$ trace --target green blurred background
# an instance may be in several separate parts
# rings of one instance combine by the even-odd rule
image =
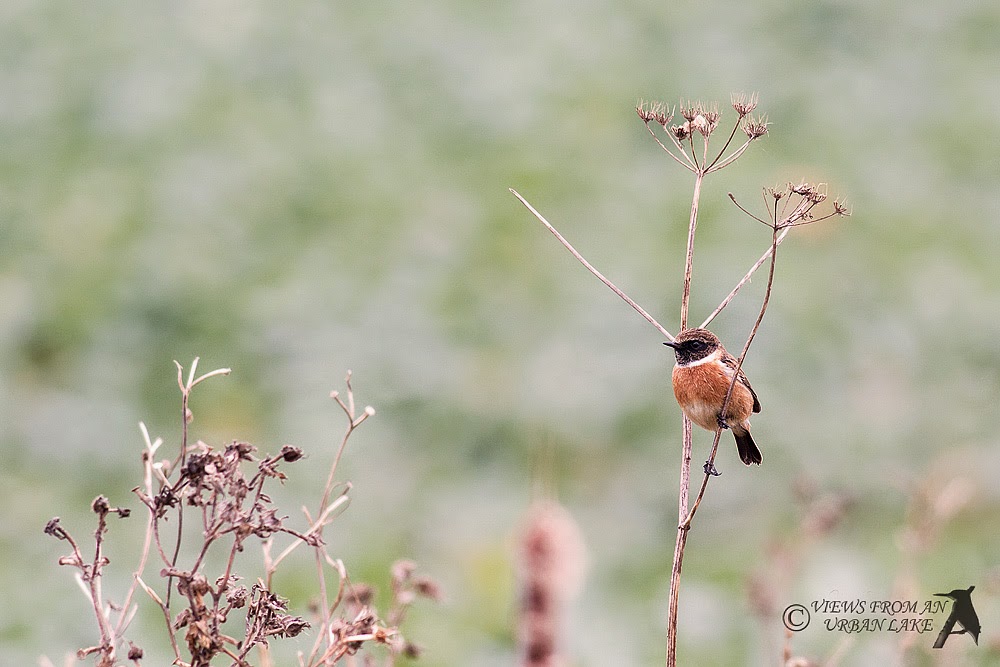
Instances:
[[[344,419],[328,396],[351,368],[358,401],[379,411],[353,438],[340,474],[354,483],[353,504],[327,536],[354,576],[386,589],[390,562],[407,555],[443,584],[446,602],[414,608],[407,635],[426,648],[425,665],[506,665],[515,662],[515,536],[540,479],[575,515],[588,548],[589,576],[566,621],[565,648],[573,665],[661,665],[668,582],[675,532],[680,419],[668,387],[672,359],[655,331],[581,268],[506,191],[516,187],[596,265],[674,331],[692,179],[653,144],[632,108],[639,99],[719,101],[726,111],[731,91],[758,91],[772,131],[734,166],[705,181],[693,290],[693,319],[700,322],[768,244],[768,231],[738,214],[724,193],[756,203],[760,188],[803,178],[830,183],[830,194],[848,196],[854,217],[798,231],[781,247],[772,304],[745,368],[765,407],[753,422],[766,464],[745,470],[725,436],[715,479],[690,537],[681,600],[680,654],[683,664],[778,664],[784,635],[779,618],[755,615],[746,581],[773,573],[776,609],[825,597],[889,599],[908,576],[916,598],[973,584],[984,633],[977,648],[966,636],[949,640],[944,664],[995,664],[1000,633],[1000,454],[996,432],[1000,385],[1000,73],[1000,7],[987,1],[762,3],[564,2],[53,2],[6,0],[0,7],[0,499],[0,652],[2,665],[26,665],[94,643],[94,623],[69,571],[55,564],[65,549],[40,531],[55,514],[82,540],[94,529],[88,505],[98,492],[136,508],[130,489],[139,483],[140,419],[176,449],[180,406],[172,360],[234,370],[195,391],[193,435],[215,445],[246,438],[268,452],[293,442],[311,455],[277,496],[297,522],[300,504],[315,506]],[[840,647],[842,665],[891,664],[900,638],[887,634],[846,637],[814,627],[794,637],[794,652],[822,660]],[[950,486],[964,500],[921,551],[907,555],[902,529],[916,490]],[[812,541],[801,537],[795,487],[805,484],[852,500],[840,525]],[[106,594],[118,597],[128,584],[142,522],[114,524]],[[765,281],[757,279],[712,326],[730,347],[738,347],[753,321]],[[147,604],[133,634],[153,665],[168,663],[157,616]],[[311,595],[312,560],[302,556],[280,581],[299,610]],[[922,635],[906,664],[932,664],[930,635]],[[801,545],[791,569],[775,544]],[[694,461],[704,460],[711,436],[698,432]]]

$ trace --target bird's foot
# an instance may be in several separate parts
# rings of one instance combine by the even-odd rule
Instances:
[[[722,474],[717,470],[712,461],[709,460],[704,463],[703,470],[706,475],[713,476],[719,476]]]
[[[729,427],[725,419],[721,416],[719,416],[718,418],[717,416],[717,421],[719,428],[724,430],[729,429]]]

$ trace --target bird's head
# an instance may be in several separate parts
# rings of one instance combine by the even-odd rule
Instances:
[[[697,328],[685,330],[679,333],[673,341],[664,342],[664,344],[674,349],[677,364],[683,366],[702,360],[719,351],[724,349],[719,339],[711,332],[706,329]]]

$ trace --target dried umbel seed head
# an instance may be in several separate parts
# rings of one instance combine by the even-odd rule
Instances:
[[[789,191],[795,194],[808,198],[817,191],[816,186],[806,182],[801,182],[800,184],[796,185],[789,183],[788,186]]]
[[[789,184],[788,188],[790,192],[800,196],[809,202],[815,205],[821,203],[827,199],[826,184],[814,184],[803,182],[797,185]]]
[[[750,114],[756,107],[758,103],[758,93],[748,94],[741,92],[735,93],[731,96],[731,104],[733,108],[739,115],[742,118]]]
[[[705,115],[699,114],[691,122],[691,127],[706,137],[710,134],[712,128],[711,124]]]
[[[669,128],[670,131],[678,141],[685,141],[691,134],[691,125],[689,120],[682,125],[674,125]]]
[[[743,124],[743,131],[750,140],[755,140],[767,134],[767,128],[769,124],[765,115],[758,118],[748,117]]]
[[[787,191],[784,189],[778,189],[773,187],[769,187],[764,189],[765,196],[771,196],[775,201],[779,201],[787,195]]]
[[[669,112],[664,104],[660,102],[655,102],[648,104],[646,102],[640,101],[636,108],[636,112],[645,123],[655,122],[666,128],[673,115]]]

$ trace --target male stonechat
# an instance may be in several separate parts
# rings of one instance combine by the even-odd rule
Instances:
[[[756,395],[744,373],[739,371],[725,414],[721,414],[724,401],[737,366],[737,359],[727,352],[720,340],[708,330],[699,328],[682,331],[672,342],[663,343],[674,349],[676,361],[672,374],[672,383],[676,399],[684,414],[695,424],[712,432],[721,426],[730,428],[734,434],[740,458],[747,465],[762,463],[762,456],[750,434],[749,416],[760,411],[761,407]]]

